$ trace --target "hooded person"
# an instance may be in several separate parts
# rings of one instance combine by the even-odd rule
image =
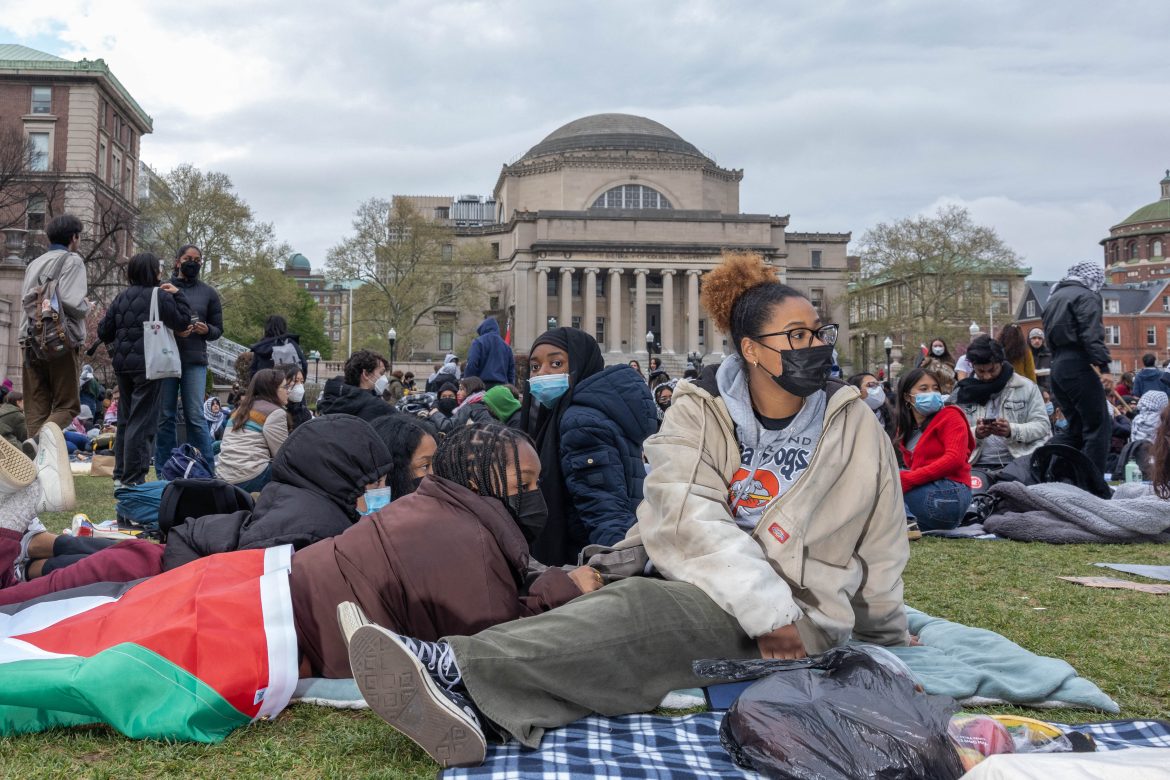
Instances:
[[[1067,428],[1053,440],[1082,450],[1100,473],[1104,473],[1111,441],[1112,423],[1108,413],[1105,392],[1098,375],[1109,373],[1112,359],[1106,344],[1101,290],[1105,282],[1103,266],[1093,262],[1082,262],[1070,267],[1064,278],[1053,290],[1043,312],[1043,330],[1049,347],[1053,352],[1050,380],[1052,392],[1068,424]]]
[[[204,418],[207,422],[210,434],[213,440],[221,440],[223,436],[226,421],[229,419],[229,415],[222,407],[218,398],[214,396],[205,400],[203,407],[203,412]]]
[[[669,380],[653,387],[653,395],[656,406],[659,423],[662,421],[666,411],[670,406],[674,392],[679,380]]]
[[[636,520],[635,511],[642,498],[645,467],[642,458],[642,444],[657,428],[657,411],[649,389],[638,373],[627,365],[606,367],[596,339],[579,329],[563,327],[548,331],[534,341],[529,354],[529,387],[522,406],[522,427],[534,440],[542,465],[541,489],[549,510],[549,522],[531,549],[536,558],[552,566],[573,563],[586,544],[612,545],[621,540]]]
[[[1170,374],[1157,366],[1157,357],[1152,353],[1147,353],[1142,356],[1143,368],[1134,376],[1134,384],[1131,390],[1133,396],[1140,398],[1147,392],[1153,390],[1170,391]]]
[[[91,365],[85,363],[82,367],[79,379],[79,395],[81,406],[89,408],[95,415],[101,408],[99,400],[104,395],[104,390],[96,378]]]
[[[459,383],[446,374],[439,374],[437,379],[433,384],[436,399],[434,407],[430,411],[428,419],[439,433],[445,434],[453,430],[455,426],[455,416],[459,403],[458,399]]]
[[[488,389],[498,385],[515,383],[515,360],[512,350],[500,335],[500,327],[495,317],[486,317],[477,329],[477,337],[472,343],[468,353],[465,376],[480,378]]]
[[[281,315],[270,315],[265,322],[264,338],[250,347],[253,357],[251,365],[252,375],[261,370],[284,364],[296,364],[301,368],[302,374],[307,376],[307,361],[299,342],[299,336],[288,331],[287,321]]]
[[[273,460],[270,482],[263,488],[252,512],[246,511],[189,519],[169,530],[163,569],[171,569],[200,557],[227,551],[268,548],[291,543],[296,550],[341,533],[360,518],[357,502],[371,484],[380,482],[394,464],[384,441],[368,423],[350,415],[332,415],[311,420],[292,432]]]
[[[521,425],[522,421],[521,404],[514,393],[512,387],[507,385],[499,385],[489,389],[484,393],[483,402],[495,419],[511,428],[522,429]]]
[[[1148,441],[1153,442],[1160,426],[1161,413],[1170,403],[1170,396],[1165,392],[1158,390],[1149,390],[1140,397],[1137,406],[1137,413],[1132,420],[1131,429],[1131,441]]]

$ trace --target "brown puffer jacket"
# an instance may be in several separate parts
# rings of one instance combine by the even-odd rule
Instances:
[[[356,601],[372,622],[408,636],[431,641],[450,635],[470,635],[497,624],[551,610],[582,594],[564,569],[544,568],[532,561],[522,532],[499,500],[482,497],[460,485],[435,476],[425,477],[416,492],[361,520],[339,536],[318,542],[294,554],[290,582],[298,643],[303,657],[302,674],[338,678],[351,677],[347,651],[335,616],[338,603]]]

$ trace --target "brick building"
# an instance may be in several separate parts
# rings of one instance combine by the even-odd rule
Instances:
[[[285,274],[294,279],[301,288],[309,293],[324,314],[324,333],[333,343],[337,352],[342,353],[340,345],[346,342],[347,336],[349,293],[350,286],[346,283],[330,281],[323,274],[314,274],[309,260],[302,253],[294,253],[287,258],[285,265]]]
[[[1170,263],[1166,254],[1170,247],[1170,169],[1160,183],[1160,199],[1137,210],[1124,220],[1110,229],[1110,235],[1099,243],[1103,246],[1106,269],[1111,281],[1116,284],[1154,280],[1170,276]]]

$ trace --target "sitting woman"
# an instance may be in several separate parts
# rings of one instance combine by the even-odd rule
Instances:
[[[231,417],[231,422],[222,440],[217,469],[217,477],[235,485],[248,492],[259,492],[270,481],[273,460],[290,434],[290,420],[284,407],[288,402],[289,385],[285,372],[272,369],[263,369],[253,376],[246,394]]]
[[[286,406],[286,411],[289,417],[291,430],[312,419],[312,414],[304,400],[305,392],[305,378],[303,372],[297,364],[281,364],[275,368],[284,373],[288,390],[288,402]]]
[[[534,440],[542,465],[541,491],[548,506],[549,522],[532,547],[533,556],[550,565],[575,563],[581,550],[589,544],[612,545],[621,540],[636,520],[635,511],[643,496],[643,482],[646,472],[642,456],[643,441],[657,430],[657,416],[653,398],[641,376],[629,366],[606,366],[595,338],[575,328],[556,328],[535,339],[529,354],[529,390],[522,407],[524,429]]]
[[[866,405],[872,410],[885,431],[892,437],[895,431],[895,413],[894,408],[887,397],[882,385],[873,374],[863,372],[848,377],[848,383],[858,388]]]
[[[432,472],[432,463],[437,447],[437,441],[424,423],[407,415],[391,415],[374,420],[371,425],[386,445],[391,458],[391,467],[386,476],[386,485],[390,490],[390,502],[414,492],[424,477]],[[379,508],[366,506],[363,499],[359,499],[359,509],[364,514],[371,513]]]
[[[490,424],[495,420],[487,406],[483,403],[486,387],[483,381],[478,377],[464,377],[459,383],[459,389],[457,393],[457,399],[461,405],[456,409],[452,425],[457,428],[472,424]]]
[[[216,442],[220,442],[224,435],[226,424],[230,416],[222,407],[217,397],[213,396],[204,401],[203,414],[208,426],[209,436]]]
[[[434,384],[437,397],[434,408],[429,413],[429,421],[441,435],[452,431],[455,427],[454,416],[459,403],[458,397],[459,387],[455,380],[447,378],[444,374]]]
[[[669,690],[704,684],[692,672],[692,660],[707,658],[804,658],[851,640],[900,646],[909,643],[901,574],[910,554],[893,447],[854,388],[828,380],[838,326],[825,323],[804,294],[777,281],[776,270],[757,255],[730,255],[703,279],[702,299],[714,328],[730,334],[735,353],[724,360],[715,376],[678,385],[661,431],[644,443],[650,467],[636,525],[621,546],[634,559],[639,539],[662,580],[631,576],[544,614],[490,628],[472,636],[448,636],[436,643],[400,636],[380,626],[361,626],[350,641],[351,668],[372,709],[444,765],[479,763],[483,758],[482,717],[531,748],[539,745],[543,732],[596,712],[610,716],[652,710]],[[409,714],[392,704],[408,691],[414,696]],[[467,738],[457,746],[443,740],[456,730]],[[563,359],[534,352],[536,362]]]
[[[62,430],[66,442],[68,453],[72,457],[79,453],[85,453],[89,451],[92,439],[89,433],[94,427],[93,422],[94,416],[89,406],[83,405],[78,414],[72,421],[70,425]]]
[[[899,473],[911,537],[916,538],[923,531],[951,529],[958,525],[971,503],[970,471],[969,456],[975,445],[966,417],[959,407],[944,404],[937,378],[922,369],[913,369],[900,380],[897,393],[897,423],[895,441],[906,469]]]

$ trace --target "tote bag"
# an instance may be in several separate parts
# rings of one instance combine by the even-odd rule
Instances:
[[[147,380],[181,377],[181,362],[175,337],[172,332],[159,318],[158,297],[160,290],[156,286],[152,293],[149,319],[143,323],[144,341],[145,375]]]

